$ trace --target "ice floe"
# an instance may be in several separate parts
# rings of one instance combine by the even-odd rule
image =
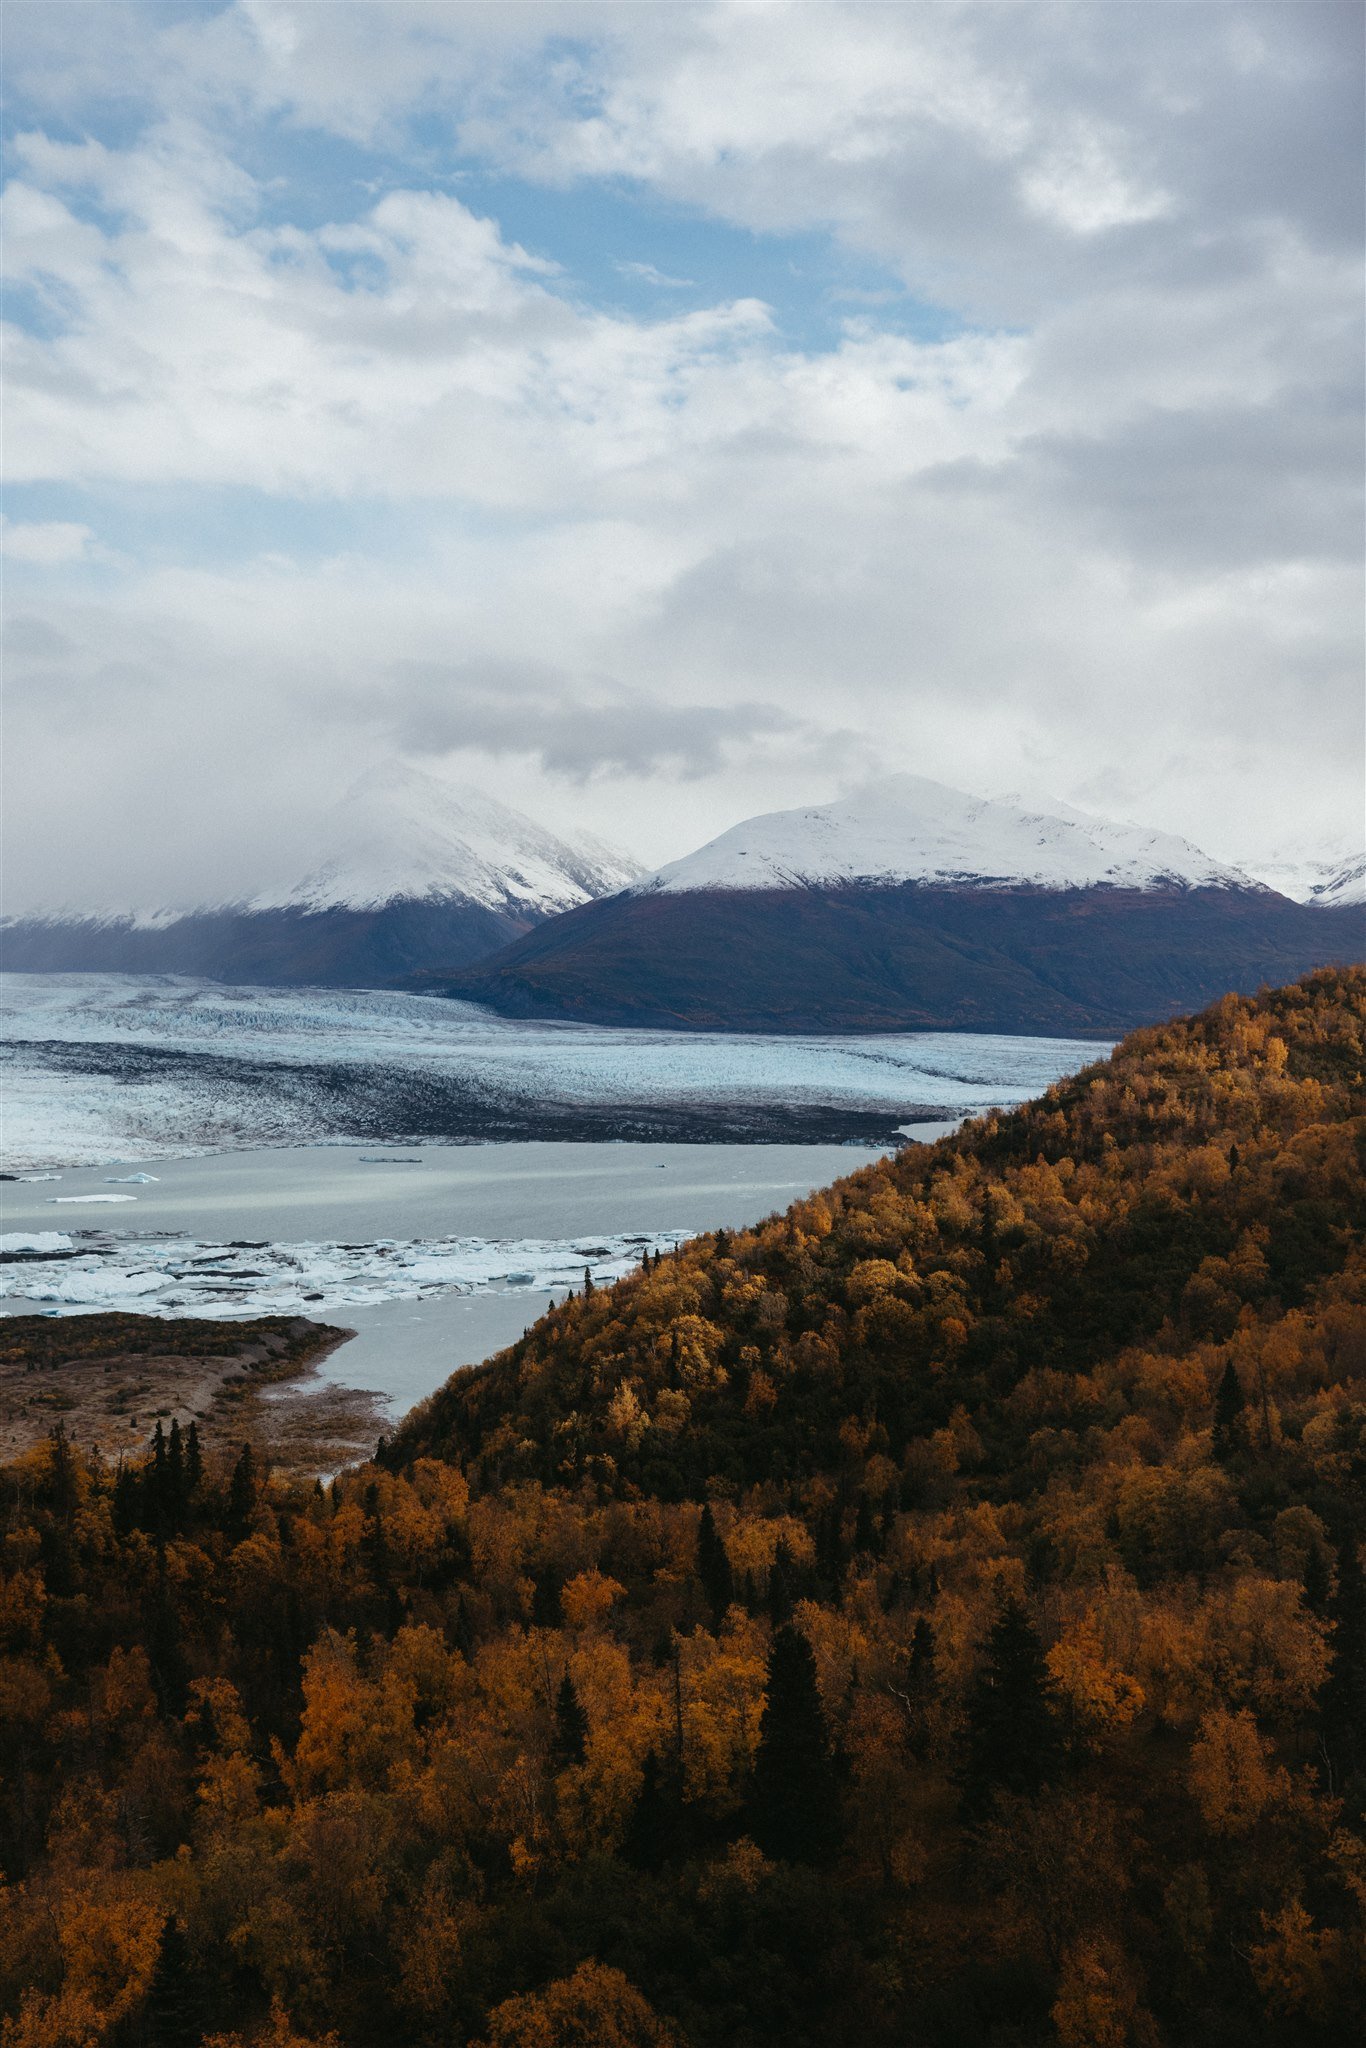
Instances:
[[[52,1266],[24,1261],[0,1275],[0,1297],[21,1298],[74,1312],[121,1307],[163,1316],[241,1317],[302,1311],[325,1316],[355,1305],[509,1288],[551,1289],[580,1287],[587,1268],[598,1285],[621,1277],[639,1265],[645,1250],[672,1250],[690,1234],[680,1231],[584,1239],[495,1241],[472,1237],[379,1240],[371,1243],[222,1243],[169,1234],[120,1234],[94,1232],[15,1234],[0,1242],[0,1249],[55,1254]]]
[[[0,1233],[0,1255],[29,1253],[56,1254],[68,1251],[72,1246],[72,1237],[65,1232],[53,1231]]]

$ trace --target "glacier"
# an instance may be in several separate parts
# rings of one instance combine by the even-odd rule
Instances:
[[[960,1115],[1025,1099],[1108,1051],[1098,1042],[960,1033],[794,1038],[508,1021],[477,1005],[388,991],[243,988],[173,976],[0,975],[0,1056],[4,1061],[7,1164],[13,1173],[80,1165],[125,1165],[208,1152],[357,1139],[377,1147],[427,1138],[664,1136],[716,1136],[723,1112],[735,1136],[806,1135],[790,1125],[805,1114],[836,1122],[820,1136],[884,1138],[902,1121]]]

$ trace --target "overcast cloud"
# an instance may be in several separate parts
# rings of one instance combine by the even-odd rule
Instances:
[[[576,823],[664,861],[752,811],[823,798],[871,772],[906,767],[976,791],[1044,793],[1180,831],[1220,856],[1359,831],[1362,805],[1362,11],[1356,4],[814,5],[92,5],[9,2],[6,379],[6,906],[193,901],[253,890],[314,856],[313,825],[347,782],[390,751],[481,782],[555,827]]]

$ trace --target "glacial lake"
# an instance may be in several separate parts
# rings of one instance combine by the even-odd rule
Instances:
[[[76,1256],[6,1266],[4,1313],[120,1309],[167,1314],[242,1315],[291,1311],[354,1328],[357,1336],[330,1356],[325,1376],[338,1384],[380,1392],[399,1415],[461,1366],[477,1362],[512,1340],[590,1266],[603,1281],[637,1263],[646,1245],[664,1246],[701,1230],[750,1224],[883,1153],[861,1146],[556,1144],[524,1142],[467,1146],[308,1146],[61,1170],[60,1178],[0,1183],[0,1229],[11,1242],[60,1239]]]

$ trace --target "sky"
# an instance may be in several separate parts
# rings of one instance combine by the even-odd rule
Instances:
[[[584,826],[654,863],[678,856],[748,814],[827,799],[877,774],[907,769],[988,796],[1021,792],[1180,832],[1223,859],[1359,840],[1363,802],[1362,7],[1224,0],[857,4],[409,4],[409,0],[139,4],[6,0],[5,28],[5,908],[138,906],[234,899],[310,865],[325,811],[363,771],[395,756],[490,791],[556,829]]]

